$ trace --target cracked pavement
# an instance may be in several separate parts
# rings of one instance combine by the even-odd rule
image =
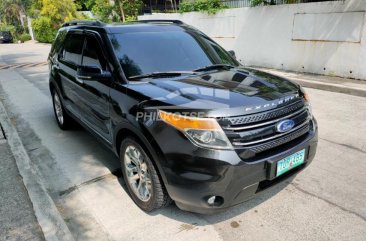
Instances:
[[[366,121],[366,98],[312,89],[307,89],[311,99],[314,113],[319,123],[319,145],[317,154],[312,164],[305,170],[287,183],[283,183],[269,190],[258,197],[222,213],[214,215],[198,215],[181,211],[177,207],[173,206],[147,214],[139,210],[127,194],[120,172],[118,160],[89,134],[81,128],[65,132],[59,131],[53,115],[50,95],[48,89],[48,68],[44,65],[26,65],[26,63],[41,63],[46,61],[50,45],[27,43],[20,45],[0,45],[0,65],[23,66],[18,68],[9,68],[0,70],[0,95],[31,159],[32,165],[43,182],[75,240],[226,240],[366,240]]]

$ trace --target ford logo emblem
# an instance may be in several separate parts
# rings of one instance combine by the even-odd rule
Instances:
[[[283,120],[279,122],[276,126],[277,133],[278,132],[282,132],[280,133],[286,132],[290,130],[294,127],[295,123],[293,120],[287,119],[285,120]]]

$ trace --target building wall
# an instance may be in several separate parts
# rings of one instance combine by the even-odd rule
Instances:
[[[214,39],[228,50],[234,50],[238,59],[245,65],[252,66],[260,66],[288,70],[330,75],[360,79],[366,79],[366,29],[365,22],[366,0],[345,0],[347,1],[297,4],[230,9],[222,11],[215,15],[208,15],[196,12],[180,14],[158,14],[139,16],[139,19],[178,19],[199,29]]]

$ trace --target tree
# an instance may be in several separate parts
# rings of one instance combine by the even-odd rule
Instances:
[[[142,0],[118,0],[119,3],[123,10],[124,15],[124,20],[136,20],[140,9],[141,9],[142,5]]]
[[[77,13],[76,6],[73,1],[74,0],[56,0],[58,1],[50,0],[41,0],[42,5],[40,13],[40,16],[48,17],[51,19],[52,23],[60,25],[64,22],[80,18],[81,16]]]
[[[76,6],[72,0],[56,0],[58,1],[50,0],[36,0],[35,5],[38,8],[33,8],[33,15],[37,17],[32,21],[32,26],[35,33],[36,39],[41,42],[52,42],[55,37],[58,28],[65,22],[76,19],[83,19],[84,17],[78,13],[77,14]]]
[[[83,4],[90,10],[100,19],[103,21],[108,22],[115,20],[123,22],[136,19],[140,9],[142,5],[142,0],[115,0],[113,6],[110,0],[79,0],[78,4]],[[116,16],[119,19],[115,19]]]
[[[114,7],[110,4],[109,0],[90,0],[86,3],[87,5],[91,10],[101,21],[106,22],[110,22],[110,19],[112,15]]]
[[[22,15],[26,13],[23,6],[23,2],[20,0],[0,0],[0,11],[1,21],[9,25],[23,25]]]
[[[124,8],[123,4],[123,0],[116,0],[115,5],[117,9],[116,10],[116,11],[118,14],[121,22],[125,22],[126,20]]]
[[[53,41],[57,31],[52,24],[51,19],[47,17],[42,16],[32,21],[32,26],[34,30],[36,39],[40,42],[49,43],[50,43]]]

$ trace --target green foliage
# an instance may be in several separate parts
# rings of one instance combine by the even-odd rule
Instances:
[[[22,5],[22,1],[18,0],[0,0],[0,17],[1,17],[0,21],[3,22],[8,25],[20,25],[21,21],[20,16],[21,18],[21,14],[25,11]]]
[[[57,31],[63,23],[71,20],[80,19],[85,19],[82,15],[78,14],[76,10],[76,6],[72,0],[56,0],[58,1],[50,0],[35,0],[38,10],[33,12],[37,17],[32,21],[32,25],[36,38],[39,42],[50,43],[53,41],[56,35]]]
[[[110,0],[0,0],[0,19],[1,27],[6,27],[12,34],[14,38],[23,41],[27,41],[30,35],[25,35],[26,30],[21,25],[20,16],[25,14],[32,17],[32,25],[37,41],[49,43],[53,41],[58,30],[63,23],[71,20],[80,19],[86,19],[87,17],[78,13],[77,10],[89,10],[93,12],[99,20],[106,22],[117,21],[129,21],[136,20],[139,12],[142,6],[142,0],[114,0],[114,4],[112,5]]]
[[[125,23],[126,22],[136,21],[137,20],[137,16],[135,16],[127,15],[125,19]]]
[[[23,34],[19,36],[19,40],[22,42],[25,42],[31,40],[31,36],[29,34],[25,33],[23,33]]]
[[[253,7],[261,5],[265,3],[267,1],[261,0],[251,0],[251,6]]]
[[[52,43],[55,37],[57,32],[57,28],[54,27],[51,18],[43,16],[40,17],[32,21],[32,27],[34,31],[35,35],[35,37],[39,42],[48,43]]]
[[[227,8],[223,3],[221,0],[196,0],[194,1],[185,1],[180,3],[179,8],[179,12],[183,13],[184,12],[194,12],[192,11],[204,12],[210,14],[215,14],[219,11],[224,9]]]
[[[95,0],[92,2],[90,1],[88,6],[91,6],[91,10],[98,18],[99,19],[104,22],[110,22],[111,20],[110,18],[112,14],[113,10],[113,6],[110,5],[109,0]],[[94,5],[91,4],[95,3],[94,4]]]
[[[119,0],[117,5],[120,4],[122,4],[125,16],[125,21],[131,21],[136,20],[140,9],[141,9],[143,2],[142,4],[142,0]]]
[[[112,6],[109,0],[79,0],[79,2],[82,1],[86,7],[92,11],[97,17],[99,19],[104,22],[121,21],[129,21],[136,20],[139,12],[142,6],[142,0],[115,0]]]
[[[192,12],[197,11],[195,7],[195,2],[188,1],[184,1],[179,4],[179,11],[180,13],[187,12]]]
[[[50,18],[53,24],[61,24],[67,21],[77,19],[82,16],[79,16],[76,10],[76,6],[73,1],[74,0],[56,0],[58,1],[50,0],[41,0],[42,2],[42,7],[40,12],[40,16],[46,16]]]
[[[0,26],[0,31],[8,31],[12,34],[13,38],[16,38],[16,32],[17,34],[16,27],[12,25],[6,25],[5,23],[1,23]]]
[[[12,34],[14,42],[16,42],[20,37],[26,30],[20,25],[10,25],[3,23],[1,23],[0,26],[0,31],[8,31]]]

